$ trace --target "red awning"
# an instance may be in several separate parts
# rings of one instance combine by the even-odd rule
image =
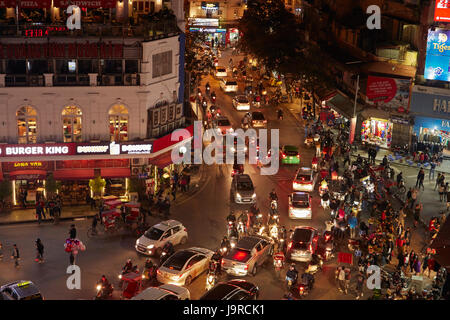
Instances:
[[[47,172],[43,170],[16,170],[18,171],[13,171],[9,173],[11,181],[12,180],[32,180],[45,179],[46,177]]]
[[[171,155],[172,151],[170,150],[168,151],[163,153],[153,158],[150,158],[149,162],[153,165],[155,165],[159,167],[160,168],[164,168],[171,164],[172,164],[172,160]]]
[[[104,178],[122,178],[129,177],[131,176],[131,172],[130,168],[101,168],[101,177]]]
[[[94,174],[94,169],[68,169],[64,170],[57,170],[53,172],[53,176],[55,180],[83,180],[92,179],[95,177]]]
[[[69,6],[70,5],[76,5],[82,8],[115,8],[116,6],[117,0],[70,0],[72,1],[64,0],[54,0],[54,6],[57,7],[61,8],[61,7],[65,8]]]
[[[27,9],[32,8],[32,9],[43,8],[50,8],[51,6],[51,0],[0,0],[0,8],[10,8],[18,6],[19,8],[23,8]]]

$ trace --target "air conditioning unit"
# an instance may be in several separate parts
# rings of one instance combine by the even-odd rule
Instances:
[[[141,166],[145,164],[144,161],[146,160],[143,158],[133,158],[132,161],[132,166]]]
[[[113,75],[103,75],[102,77],[102,81],[103,85],[114,85],[115,83],[115,76]]]
[[[131,174],[134,176],[136,176],[143,173],[142,171],[142,167],[132,167]]]
[[[137,74],[126,74],[124,77],[124,84],[127,85],[136,85],[137,81]]]

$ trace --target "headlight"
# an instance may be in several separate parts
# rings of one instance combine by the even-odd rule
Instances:
[[[122,279],[122,275],[119,275],[118,278],[121,279]]]
[[[101,289],[101,285],[97,285],[96,287],[97,291],[100,291]]]
[[[256,198],[256,194],[255,192],[252,196],[252,198]]]
[[[150,249],[154,248],[154,245],[152,244],[150,245],[148,245],[147,248]]]
[[[241,195],[238,193],[236,193],[236,197],[239,198],[241,198]]]
[[[233,147],[231,147],[231,151],[234,152],[236,152],[236,149]]]
[[[244,151],[247,152],[248,148],[246,147],[244,147]]]
[[[230,127],[229,132],[234,132],[234,130],[235,129],[231,128]]]
[[[235,243],[231,243],[231,248],[234,248],[235,247]]]

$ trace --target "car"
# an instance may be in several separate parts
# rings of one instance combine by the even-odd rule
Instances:
[[[273,240],[259,235],[254,235],[250,236],[244,236],[239,240],[234,248],[230,250],[230,252],[223,257],[221,267],[227,274],[231,274],[237,276],[245,276],[249,274],[255,276],[257,272],[258,267],[262,265],[273,253]]]
[[[300,164],[300,157],[298,149],[296,146],[288,145],[284,145],[280,151],[280,155],[281,163],[284,164]]]
[[[190,300],[190,293],[188,289],[184,287],[178,286],[171,284],[165,284],[158,287],[150,287],[144,290],[130,300]]]
[[[227,77],[227,72],[225,67],[221,66],[216,66],[216,70],[215,74],[216,78],[223,77]]]
[[[157,280],[161,283],[188,286],[192,281],[194,279],[208,269],[210,260],[214,253],[214,252],[208,249],[193,247],[194,248],[185,249],[177,251],[172,255],[161,265],[157,271]]]
[[[227,79],[221,79],[220,84],[220,88],[225,92],[237,92],[238,90],[238,85],[236,81],[235,80]]]
[[[224,135],[228,133],[233,133],[234,131],[230,122],[227,117],[221,116],[215,120],[215,126],[218,132]]]
[[[291,235],[290,241],[287,248],[287,258],[294,261],[303,262],[307,262],[311,261],[313,256],[318,248],[319,234],[318,230],[312,227],[299,226],[294,229]]]
[[[289,218],[294,219],[312,219],[311,199],[310,194],[303,192],[294,192],[289,195]]]
[[[259,295],[259,288],[252,283],[242,280],[238,279],[234,279],[226,282],[221,282],[219,283],[200,297],[199,300],[256,300]]]
[[[44,299],[38,288],[32,281],[21,280],[9,283],[0,287],[0,298],[3,300],[42,300]]]
[[[231,185],[231,197],[236,203],[241,204],[247,203],[251,204],[256,202],[256,195],[252,181],[248,174],[238,174],[233,177]]]
[[[293,190],[298,191],[307,191],[311,192],[314,190],[318,177],[318,173],[313,170],[310,168],[306,167],[302,167],[297,170],[295,177],[293,181]]]
[[[244,95],[238,95],[234,97],[232,101],[233,105],[234,108],[239,111],[246,111],[250,110],[250,103],[248,98]]]
[[[262,128],[266,128],[267,126],[267,121],[264,116],[262,112],[256,111],[251,113],[251,121],[252,127],[256,128],[260,127]]]
[[[162,248],[166,243],[170,241],[173,245],[182,244],[186,244],[188,237],[187,229],[182,224],[182,223],[175,220],[167,220],[159,223],[153,226],[146,231],[141,237],[137,239],[135,246],[136,251],[145,255],[158,255],[162,252]]]

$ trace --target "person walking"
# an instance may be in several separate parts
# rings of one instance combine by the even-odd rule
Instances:
[[[337,276],[336,278],[337,278],[338,289],[340,292],[344,292],[345,288],[345,272],[343,268],[339,266],[336,272]]]
[[[441,182],[442,175],[439,171],[436,179],[435,188],[434,186],[434,190],[435,192],[438,186],[439,186]]]
[[[444,199],[444,192],[446,188],[447,186],[448,188],[448,182],[446,186],[444,183],[445,182],[441,182],[438,189],[439,197],[441,203]]]
[[[417,228],[417,226],[420,220],[420,215],[423,208],[423,205],[421,203],[417,203],[414,210],[414,228]]]
[[[423,190],[424,190],[424,186],[423,183],[425,175],[423,168],[420,168],[419,173],[418,171],[417,179],[415,187],[418,187],[420,189],[421,185]]]
[[[176,186],[175,181],[172,185],[171,192],[173,199],[174,202],[176,199]]]
[[[363,273],[361,272],[360,271],[357,277],[356,290],[357,295],[356,298],[358,301],[362,296],[363,298],[363,291],[365,279]]]
[[[351,272],[350,268],[346,267],[344,270],[345,274],[345,282],[344,284],[345,294],[348,294],[348,290],[350,285],[351,276]]]
[[[72,239],[76,239],[77,231],[74,224],[72,224],[70,229],[69,232],[69,238]]]
[[[43,255],[44,253],[44,247],[40,239],[41,238],[37,238],[36,243],[35,242],[37,252],[37,256],[35,260],[35,261],[39,263],[43,263],[44,261]]]
[[[350,238],[355,239],[356,237],[356,229],[358,222],[357,218],[353,215],[355,214],[351,214],[348,220],[348,224],[350,229]]]
[[[15,268],[19,268],[19,264],[20,256],[19,250],[16,244],[14,244],[13,247],[13,251],[11,257],[14,261]]]
[[[42,213],[39,202],[37,205],[36,203],[36,217],[38,221],[39,226],[40,225],[42,220]]]
[[[429,180],[434,179],[435,174],[436,162],[433,160],[430,164]]]

